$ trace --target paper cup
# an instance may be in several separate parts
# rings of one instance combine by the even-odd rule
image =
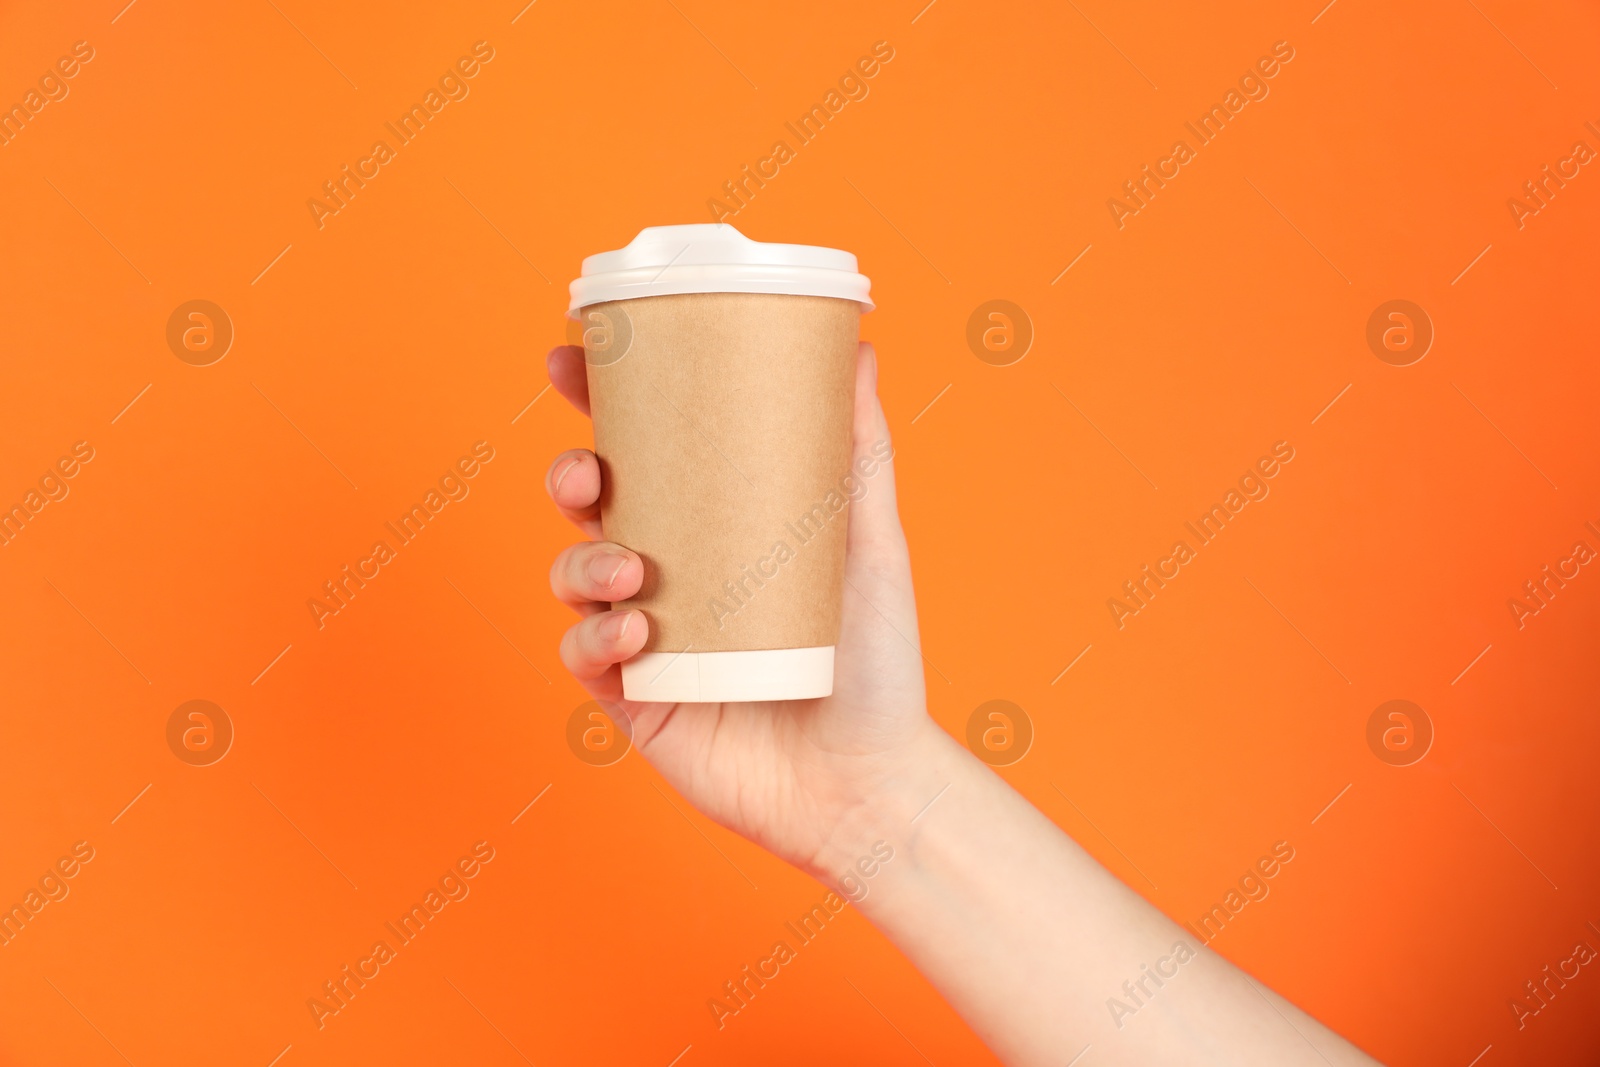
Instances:
[[[839,623],[849,499],[861,483],[851,476],[851,428],[859,315],[871,308],[868,279],[857,273],[854,255],[833,249],[754,242],[724,223],[648,228],[624,249],[586,258],[568,314],[582,325],[596,446],[604,481],[600,508],[604,537],[638,552],[646,567],[640,594],[613,607],[642,610],[650,621],[650,637],[642,653],[622,666],[624,695],[631,700],[711,702],[804,699],[830,695]]]

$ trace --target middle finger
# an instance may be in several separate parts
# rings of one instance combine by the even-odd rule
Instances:
[[[558,555],[551,568],[550,577],[552,591],[557,598],[585,614],[591,605],[607,605],[627,599],[639,591],[645,575],[642,559],[630,550],[608,542],[584,542],[569,547]]]

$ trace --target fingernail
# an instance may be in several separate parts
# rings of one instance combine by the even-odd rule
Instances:
[[[581,458],[574,458],[568,462],[554,478],[551,490],[552,497],[558,493],[563,480],[580,462]]]
[[[590,578],[609,591],[630,559],[626,555],[608,552],[596,556],[588,565],[588,571]]]
[[[624,639],[634,617],[638,613],[631,611],[614,613],[600,624],[601,636],[610,642],[619,643]]]

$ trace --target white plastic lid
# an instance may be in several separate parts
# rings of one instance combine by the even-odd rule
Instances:
[[[760,293],[832,297],[859,302],[863,312],[872,310],[869,279],[857,272],[856,256],[841,250],[815,246],[759,242],[746,237],[734,227],[720,222],[644,228],[625,248],[585,257],[581,277],[570,283],[569,318],[585,306],[615,300],[689,293]]]

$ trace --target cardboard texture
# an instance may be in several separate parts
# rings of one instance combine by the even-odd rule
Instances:
[[[602,522],[605,538],[639,552],[646,566],[642,592],[614,607],[643,609],[652,625],[645,651],[700,652],[833,646],[838,635],[849,500],[842,483],[849,471],[855,357],[859,330],[859,306],[852,301],[808,296],[706,293],[610,302],[586,310],[588,321],[606,325],[585,335],[596,450],[603,471]]]

